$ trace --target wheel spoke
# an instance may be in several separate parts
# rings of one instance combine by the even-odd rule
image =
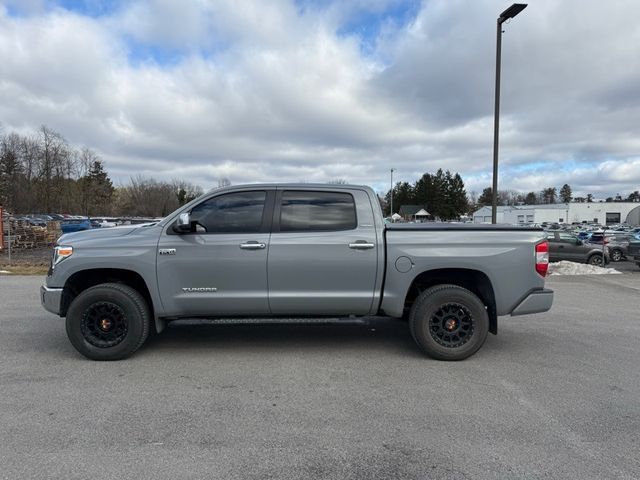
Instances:
[[[455,303],[449,303],[440,306],[433,314],[429,321],[429,331],[433,339],[441,345],[450,348],[458,347],[464,344],[470,339],[473,334],[473,317],[470,311],[463,305]]]
[[[110,348],[122,342],[126,336],[128,331],[128,323],[124,311],[116,304],[109,302],[97,302],[87,308],[83,316],[81,327],[81,331],[85,339],[94,346],[102,348]]]

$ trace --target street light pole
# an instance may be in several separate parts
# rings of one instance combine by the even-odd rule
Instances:
[[[390,196],[390,217],[393,217],[393,174],[394,170],[392,167],[390,171],[391,176],[390,187],[391,185]]]
[[[498,166],[499,127],[500,95],[501,52],[502,25],[505,21],[514,17],[520,13],[528,5],[515,3],[501,13],[497,20],[496,47],[496,65],[495,88],[494,125],[493,163],[492,203],[492,224],[497,224]]]

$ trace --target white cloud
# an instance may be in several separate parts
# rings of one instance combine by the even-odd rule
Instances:
[[[19,16],[10,16],[8,2],[0,15],[0,54],[4,60],[0,85],[0,119],[6,129],[33,129],[44,123],[60,132],[73,143],[91,145],[106,159],[108,169],[120,182],[139,171],[161,178],[182,177],[209,187],[224,175],[235,183],[255,181],[324,181],[340,177],[386,189],[390,167],[398,169],[397,179],[413,181],[425,172],[443,168],[461,172],[472,191],[490,184],[495,46],[495,18],[505,5],[489,0],[474,2],[431,0],[424,3],[410,24],[401,25],[391,19],[381,27],[373,52],[364,50],[358,30],[347,34],[341,28],[363,12],[379,14],[398,2],[338,2],[323,6],[287,1],[261,2],[144,0],[126,3],[112,14],[91,18],[36,2]],[[570,183],[575,190],[610,193],[638,190],[640,143],[635,127],[640,123],[640,58],[637,54],[640,32],[635,21],[640,5],[630,0],[607,4],[594,0],[539,1],[504,27],[501,149],[501,187],[533,190]],[[520,168],[532,163],[545,165],[539,169]]]

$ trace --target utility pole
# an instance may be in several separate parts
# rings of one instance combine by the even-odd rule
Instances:
[[[393,174],[394,170],[392,167],[390,171],[391,175],[391,179],[390,184],[391,188],[390,193],[390,217],[394,216],[393,215]]]

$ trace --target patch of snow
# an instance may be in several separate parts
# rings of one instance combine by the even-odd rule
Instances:
[[[579,275],[592,274],[596,275],[609,274],[619,274],[623,273],[612,268],[604,268],[592,265],[567,261],[560,261],[558,262],[550,263],[548,268],[549,275]]]
[[[4,270],[0,270],[0,274],[9,274],[12,272]]]

